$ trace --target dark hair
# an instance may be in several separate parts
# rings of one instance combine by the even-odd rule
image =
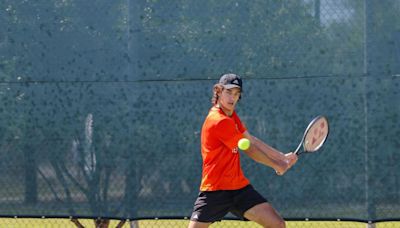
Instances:
[[[211,101],[212,105],[216,105],[218,102],[219,97],[218,96],[218,92],[222,91],[224,88],[222,84],[218,83],[214,85],[213,88],[213,93]]]

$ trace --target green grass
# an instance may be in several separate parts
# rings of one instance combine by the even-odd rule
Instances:
[[[46,227],[50,228],[54,227],[71,228],[77,227],[68,219],[40,219],[2,218],[0,221],[0,227],[26,228],[24,227],[39,228]],[[287,223],[287,228],[366,228],[368,224],[359,222],[347,222],[331,221],[327,222],[321,221],[291,221]],[[186,228],[189,222],[188,220],[139,220],[139,228]],[[215,222],[210,228],[257,228],[261,227],[253,222],[230,221]],[[383,222],[381,223],[377,223],[376,228],[400,228],[400,222]],[[81,219],[80,221],[86,228],[94,227],[93,220],[87,219]],[[119,221],[113,220],[109,227],[115,227]],[[125,223],[124,228],[130,228],[129,223]]]

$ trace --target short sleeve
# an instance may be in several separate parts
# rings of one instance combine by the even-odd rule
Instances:
[[[228,148],[233,149],[237,147],[237,144],[240,139],[244,137],[242,132],[240,132],[237,125],[233,119],[222,119],[217,125],[215,133],[218,139],[222,141],[222,143],[228,147]]]
[[[237,126],[238,130],[242,133],[243,133],[248,130],[247,129],[246,127],[242,122],[236,113],[235,111],[232,117],[234,120]]]

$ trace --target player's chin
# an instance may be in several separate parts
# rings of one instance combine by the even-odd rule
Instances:
[[[229,111],[234,111],[235,107],[235,105],[229,104],[228,104],[224,107]]]
[[[234,110],[236,106],[236,103],[230,103],[228,104],[231,110]]]

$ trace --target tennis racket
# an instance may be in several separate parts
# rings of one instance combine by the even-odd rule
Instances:
[[[328,136],[329,132],[329,124],[327,118],[324,116],[317,116],[311,121],[305,131],[301,141],[300,143],[294,152],[295,154],[299,155],[303,153],[310,153],[314,152],[318,150],[322,147],[326,140]]]

